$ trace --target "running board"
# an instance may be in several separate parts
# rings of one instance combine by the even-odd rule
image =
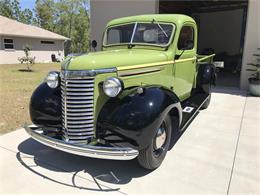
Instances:
[[[181,104],[183,109],[183,114],[182,123],[180,127],[181,130],[184,130],[187,126],[192,120],[195,116],[201,107],[209,97],[209,96],[210,95],[201,93],[193,96],[186,100]]]

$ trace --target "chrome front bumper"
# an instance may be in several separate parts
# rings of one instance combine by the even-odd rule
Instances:
[[[39,128],[30,126],[25,126],[24,128],[31,137],[37,141],[47,146],[66,152],[78,155],[83,156],[94,158],[104,159],[119,160],[129,160],[133,159],[138,156],[139,152],[138,151],[131,148],[108,147],[102,146],[96,146],[80,144],[74,144],[66,142],[62,140],[55,139],[51,137],[44,135],[43,136],[43,132],[44,131]]]

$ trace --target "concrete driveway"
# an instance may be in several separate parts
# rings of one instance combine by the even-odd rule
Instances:
[[[72,155],[49,148],[33,140],[22,129],[0,136],[0,192],[4,194],[10,192],[19,194],[24,193],[40,194],[53,193],[71,194],[80,193],[85,194],[103,192],[107,194],[196,194],[260,194],[260,98],[252,97],[247,97],[245,93],[231,90],[215,89],[210,107],[206,110],[200,112],[168,153],[161,167],[151,172],[142,170],[135,160],[129,161],[113,161],[93,159]]]

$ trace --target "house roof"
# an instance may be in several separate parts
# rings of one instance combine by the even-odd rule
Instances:
[[[68,40],[69,38],[63,36],[44,29],[34,26],[25,24],[17,21],[0,15],[0,37],[1,35],[8,36],[23,37],[42,38],[48,39],[63,40]]]

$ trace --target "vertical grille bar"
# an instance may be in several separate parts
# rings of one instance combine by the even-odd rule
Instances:
[[[94,135],[94,77],[72,78],[63,78],[62,76],[61,81],[62,103],[62,108],[63,136],[66,141],[78,143],[87,143]]]

